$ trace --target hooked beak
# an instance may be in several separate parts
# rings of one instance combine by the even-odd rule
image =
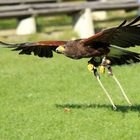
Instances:
[[[56,48],[56,52],[59,53],[63,53],[65,50],[64,46],[60,46]]]

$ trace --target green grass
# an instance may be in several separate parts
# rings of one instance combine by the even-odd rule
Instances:
[[[15,19],[1,19],[0,22],[0,29],[7,29],[16,28],[17,24],[17,20]]]
[[[106,140],[110,139],[119,140],[137,140],[140,136],[139,129],[140,131],[140,90],[139,86],[140,68],[139,64],[130,66],[118,67],[113,67],[114,72],[121,82],[133,104],[131,108],[127,106],[127,104],[124,100],[112,79],[104,75],[102,79],[118,107],[117,111],[113,110],[107,98],[91,73],[89,73],[86,67],[88,59],[77,61],[72,60],[61,55],[57,55],[52,59],[43,59],[32,56],[21,56],[17,55],[17,52],[12,52],[7,49],[0,49],[0,107],[0,140],[39,140],[37,139],[46,140],[87,140]],[[64,112],[64,108],[69,108],[71,112]]]
[[[140,136],[139,129],[140,131],[140,89],[139,85],[140,81],[140,65],[138,64],[130,66],[118,67],[119,66],[113,67],[114,73],[118,77],[133,105],[130,109],[113,80],[106,75],[103,75],[101,79],[105,85],[118,108],[116,111],[113,110],[107,98],[94,77],[87,69],[87,63],[88,59],[83,59],[78,61],[67,58],[61,55],[55,54],[55,58],[51,59],[40,58],[32,56],[19,56],[17,52],[13,52],[8,49],[1,48],[0,51],[0,140],[113,140],[138,140]],[[28,36],[15,36],[1,37],[0,40],[8,42],[19,42],[43,40],[53,40],[57,39],[64,40],[70,39],[77,36],[72,30],[71,32],[72,26],[70,26],[71,20],[70,18],[63,17],[66,26],[63,27],[62,19],[59,17],[55,20],[62,25],[56,27],[54,18],[47,18],[50,20],[42,19],[37,19],[40,32],[44,31],[46,33],[42,33]],[[120,23],[120,18],[116,21],[108,21],[95,23],[96,28],[105,28]],[[140,53],[139,46],[132,50]],[[5,20],[5,24],[1,23],[0,24],[1,25],[10,27],[9,25]],[[17,24],[13,21],[10,26],[14,27]],[[65,107],[66,108],[70,109],[70,112],[64,112]],[[108,14],[113,17],[112,13]],[[47,23],[47,30],[45,26]],[[44,22],[48,20],[48,23]]]

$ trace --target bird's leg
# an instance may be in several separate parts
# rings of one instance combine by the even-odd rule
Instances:
[[[111,66],[110,67],[111,61],[107,59],[104,61],[105,68],[106,67],[108,70],[108,74],[113,77],[113,78],[119,87],[126,101],[128,102],[129,106],[133,105],[132,104],[128,98],[125,92],[120,83],[114,74],[113,74]]]
[[[99,72],[102,74],[106,73],[105,72],[106,62],[106,57],[104,56],[102,60],[101,65],[99,67]]]
[[[97,69],[92,63],[88,62],[88,69],[89,71],[94,73],[95,77],[98,78],[96,77],[100,78],[100,76],[97,70]]]
[[[100,79],[100,76],[97,69],[98,65],[98,64],[94,59],[93,57],[92,60],[91,58],[89,62],[88,60],[88,69],[91,73],[92,71],[97,79],[98,76]]]
[[[91,64],[91,61],[89,61],[88,64],[88,70],[91,72],[93,72],[98,81],[99,84],[104,91],[112,105],[114,110],[118,109],[117,108],[114,103],[112,99],[107,91],[103,85],[100,79],[100,77],[96,67],[95,67],[93,63],[94,62],[93,60]],[[95,62],[95,64],[96,64],[96,63]]]

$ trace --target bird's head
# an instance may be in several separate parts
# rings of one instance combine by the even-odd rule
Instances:
[[[60,46],[56,48],[56,52],[59,53],[64,53],[65,49],[65,46]]]

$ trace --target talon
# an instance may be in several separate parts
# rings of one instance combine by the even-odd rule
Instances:
[[[94,70],[94,74],[97,79],[99,78],[100,80],[100,76],[96,68]]]
[[[109,65],[108,68],[108,73],[111,77],[113,75],[112,70],[112,69]]]
[[[93,64],[89,63],[88,66],[88,70],[91,72],[93,72],[94,66]]]
[[[99,72],[102,74],[106,73],[105,72],[105,67],[104,66],[100,66],[99,68]]]
[[[108,65],[112,64],[110,63],[112,62],[108,59],[106,59],[107,66]]]

